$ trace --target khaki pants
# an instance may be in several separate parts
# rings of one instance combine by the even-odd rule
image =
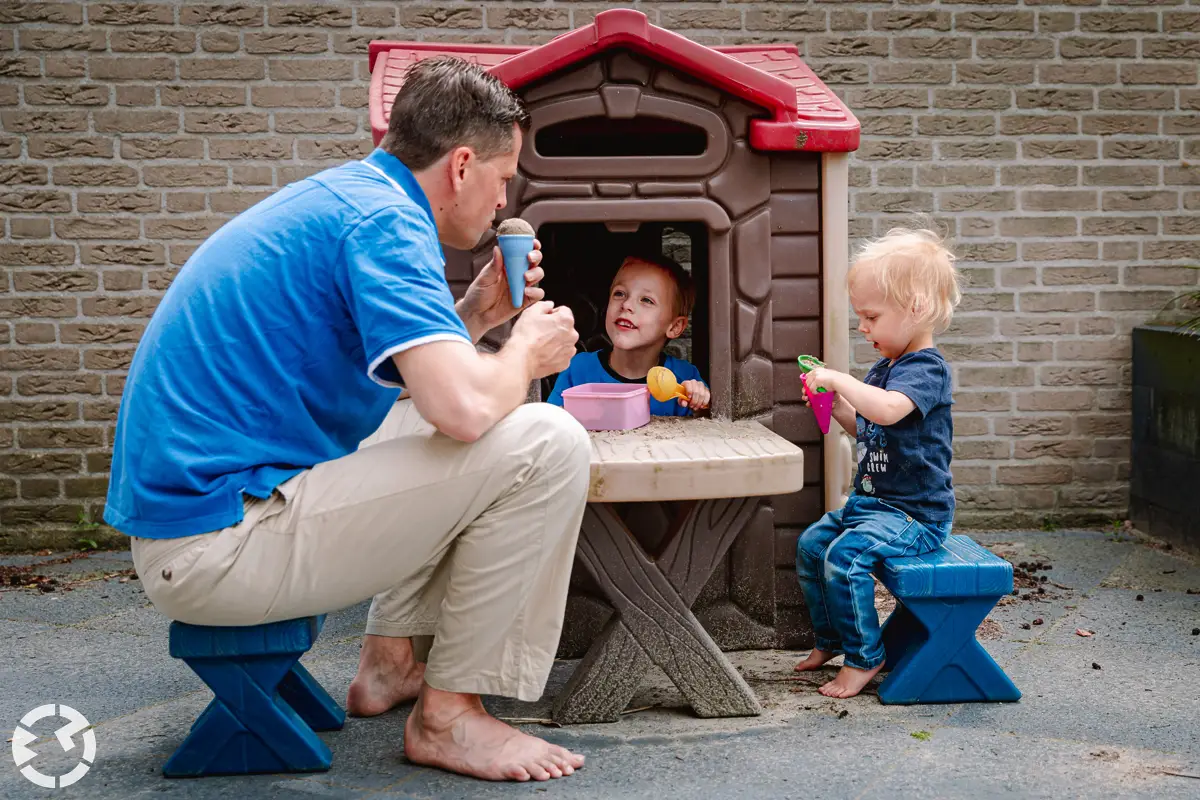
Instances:
[[[436,689],[536,700],[544,689],[559,640],[578,533],[587,495],[590,449],[587,433],[561,409],[543,404],[522,405],[475,443],[464,444],[434,431],[409,401],[400,401],[378,431],[350,455],[318,465],[282,484],[268,500],[247,499],[244,521],[221,531],[174,539],[132,539],[133,560],[148,597],[161,612],[175,620],[204,625],[251,625],[330,612],[374,596],[366,626],[369,634],[413,638],[420,658],[427,652],[426,681]]]

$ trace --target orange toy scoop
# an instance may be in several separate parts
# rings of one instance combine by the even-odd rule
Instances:
[[[667,402],[673,399],[689,400],[688,396],[678,382],[672,371],[664,367],[657,366],[651,368],[647,375],[647,387],[651,395],[660,402]]]

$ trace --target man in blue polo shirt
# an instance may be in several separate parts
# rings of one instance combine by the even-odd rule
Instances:
[[[488,779],[545,779],[571,773],[584,758],[512,728],[487,715],[478,698],[483,692],[532,700],[541,695],[557,648],[578,531],[586,499],[590,446],[584,430],[559,408],[523,404],[529,382],[566,368],[577,340],[569,310],[542,301],[540,253],[530,255],[525,307],[504,348],[490,356],[472,346],[486,331],[515,317],[499,251],[456,306],[445,279],[442,245],[471,249],[503,206],[529,117],[518,97],[488,73],[457,59],[430,59],[413,67],[394,105],[386,138],[370,156],[288,186],[231,221],[206,241],[181,270],[147,327],[131,367],[117,425],[106,520],[130,536],[135,566],[154,605],[173,619],[208,625],[249,625],[328,612],[373,597],[359,668],[347,700],[351,714],[374,715],[415,698],[403,744],[410,760]]]

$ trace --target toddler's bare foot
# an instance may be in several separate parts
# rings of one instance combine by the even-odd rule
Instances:
[[[403,703],[416,698],[423,682],[425,665],[414,660],[411,639],[367,635],[364,639],[358,671],[349,688],[347,699],[347,709],[350,716],[367,717],[384,713]]]
[[[835,653],[814,648],[806,658],[800,662],[794,667],[794,671],[801,672],[815,670],[821,667],[827,662],[836,657]]]
[[[834,679],[819,688],[819,692],[826,696],[837,698],[848,698],[857,695],[881,669],[883,663],[869,670],[863,670],[848,666],[843,666]]]
[[[583,765],[584,757],[513,728],[489,715],[477,696],[440,691],[425,685],[405,725],[404,752],[413,763],[434,766],[464,775],[490,780],[542,781],[571,774]]]

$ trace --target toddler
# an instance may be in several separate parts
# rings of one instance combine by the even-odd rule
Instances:
[[[611,284],[605,319],[605,329],[613,348],[598,352],[576,353],[566,371],[559,374],[548,402],[561,407],[563,390],[585,383],[618,383],[645,384],[648,371],[655,366],[664,366],[673,372],[689,399],[662,402],[650,397],[651,414],[659,416],[685,416],[709,407],[711,395],[695,366],[688,362],[665,354],[664,349],[668,341],[679,337],[685,331],[695,295],[690,276],[674,261],[662,256],[630,256],[624,260]]]
[[[952,432],[950,369],[933,342],[933,334],[946,328],[960,299],[959,278],[952,255],[937,234],[927,230],[895,229],[864,247],[850,269],[848,280],[851,303],[859,319],[858,329],[881,355],[864,380],[822,367],[803,376],[811,391],[821,388],[838,393],[832,414],[846,431],[856,437],[858,468],[853,491],[844,507],[829,513],[805,531],[798,541],[797,570],[816,636],[816,647],[795,671],[815,670],[838,654],[845,654],[844,665],[834,679],[819,688],[823,695],[841,698],[857,695],[882,667],[885,657],[874,599],[873,570],[886,558],[917,555],[936,549],[950,533],[955,506],[950,469]]]

